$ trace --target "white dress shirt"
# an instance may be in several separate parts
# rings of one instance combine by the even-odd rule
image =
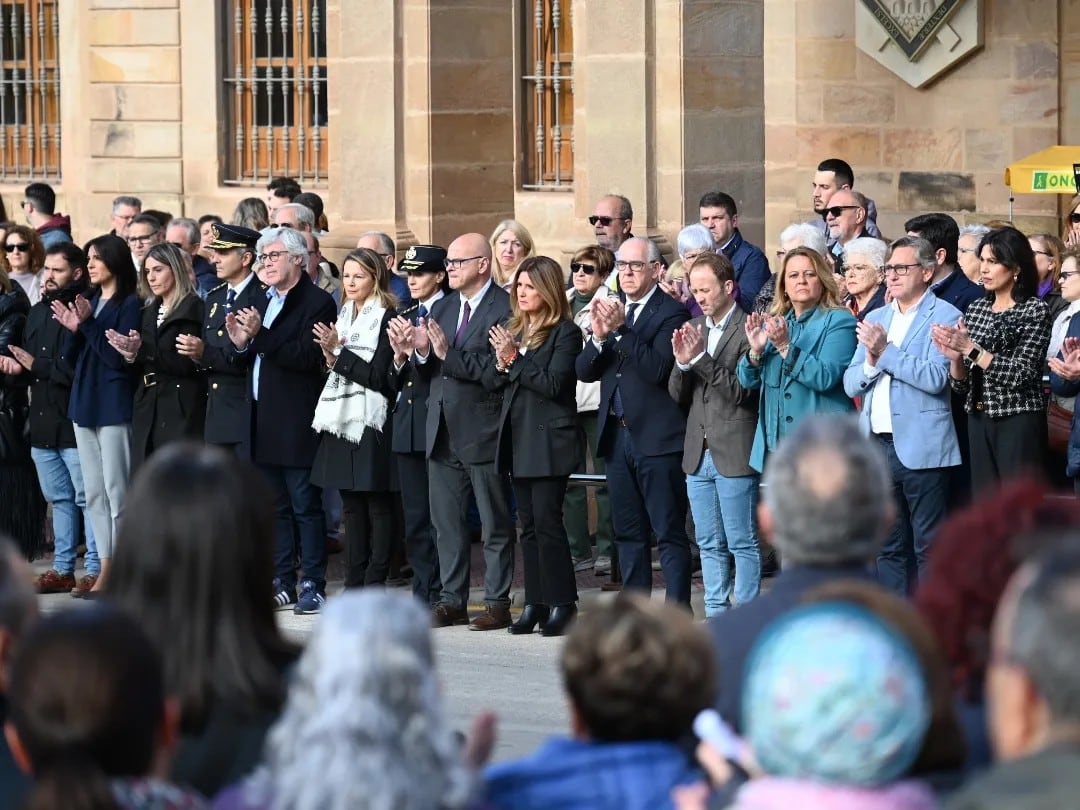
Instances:
[[[875,434],[891,434],[893,430],[891,415],[891,384],[892,376],[864,361],[863,370],[868,379],[874,379],[883,374],[883,379],[878,382],[870,398],[870,420],[871,432]],[[931,294],[929,290],[904,312],[900,311],[897,300],[888,305],[893,309],[893,316],[887,334],[887,342],[898,347],[903,343],[913,323],[920,306],[926,295]]]

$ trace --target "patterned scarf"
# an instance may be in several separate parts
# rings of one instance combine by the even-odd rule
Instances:
[[[312,428],[318,432],[327,432],[358,445],[367,427],[382,433],[387,418],[389,402],[385,396],[350,380],[331,370],[316,408]],[[380,337],[380,327],[386,309],[377,298],[370,298],[357,313],[355,302],[347,302],[341,311],[336,325],[338,334],[345,340],[341,348],[351,351],[366,362],[371,362]]]

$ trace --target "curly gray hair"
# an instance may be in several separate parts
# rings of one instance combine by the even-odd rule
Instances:
[[[299,663],[284,710],[267,737],[263,766],[245,787],[246,798],[275,810],[437,810],[469,806],[474,790],[474,778],[462,762],[460,746],[454,732],[444,718],[434,666],[427,612],[410,595],[374,589],[344,594],[328,602]]]

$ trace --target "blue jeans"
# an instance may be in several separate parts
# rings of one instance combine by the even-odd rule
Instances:
[[[729,549],[735,560],[734,595],[737,604],[742,605],[756,597],[760,591],[761,565],[756,520],[759,476],[725,477],[717,471],[710,452],[706,449],[696,473],[687,475],[686,487],[696,532],[696,541],[700,550],[705,596],[706,616],[711,616],[730,608],[732,581],[728,556]]]
[[[304,579],[314,580],[317,592],[325,593],[327,559],[325,518],[322,505],[322,489],[310,482],[310,469],[267,465],[259,465],[276,490],[275,517],[276,549],[274,557],[275,573],[285,589],[293,590],[297,583],[296,567],[297,545]]]
[[[31,455],[36,467],[42,493],[53,509],[53,526],[55,545],[53,569],[62,574],[74,574],[76,560],[76,549],[80,535],[80,512],[85,530],[87,548],[84,561],[85,573],[96,575],[100,572],[100,564],[91,524],[86,507],[83,477],[77,448],[52,449],[31,447]]]

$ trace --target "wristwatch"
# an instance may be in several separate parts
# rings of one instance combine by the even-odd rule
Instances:
[[[984,351],[983,349],[975,343],[966,355],[972,364],[977,364]]]

